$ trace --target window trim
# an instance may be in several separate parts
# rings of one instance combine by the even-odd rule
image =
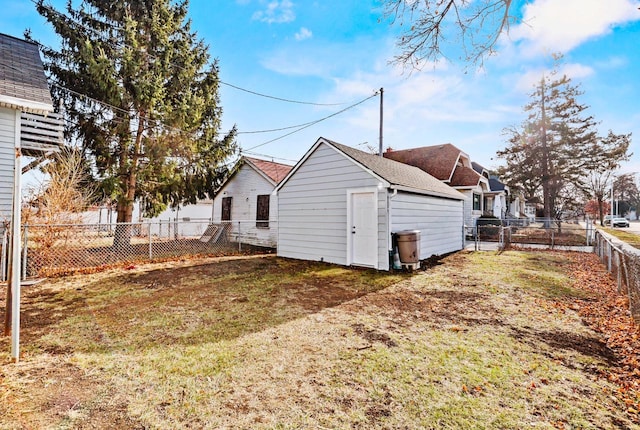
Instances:
[[[222,197],[221,206],[221,221],[231,221],[232,219],[232,212],[233,198],[232,196],[228,196],[226,197]],[[228,201],[228,204],[224,203]]]
[[[472,210],[475,211],[482,211],[482,198],[480,194],[475,192],[473,192],[472,199]]]
[[[256,228],[269,229],[270,205],[270,194],[261,194],[256,196]]]

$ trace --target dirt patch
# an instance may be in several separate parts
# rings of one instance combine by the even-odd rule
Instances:
[[[58,361],[56,366],[43,366],[37,363],[29,363],[4,368],[4,375],[18,378],[28,381],[29,402],[34,405],[38,405],[37,413],[25,413],[20,411],[18,406],[23,403],[21,389],[9,389],[5,391],[5,401],[0,403],[6,405],[9,416],[19,416],[25,428],[47,428],[53,423],[58,423],[63,427],[78,429],[90,429],[101,427],[100,423],[108,424],[109,428],[145,429],[139,421],[128,414],[126,400],[118,393],[103,385],[99,378],[89,375],[78,367],[64,361]]]
[[[555,330],[556,331],[535,331],[527,328],[521,329],[511,327],[514,338],[526,343],[535,348],[543,344],[550,348],[548,351],[553,351],[552,358],[562,354],[564,351],[571,351],[592,357],[611,366],[617,365],[617,359],[612,350],[608,347],[604,341],[597,337]]]
[[[372,343],[377,342],[381,343],[388,347],[396,347],[397,343],[389,336],[387,334],[376,331],[375,329],[367,328],[362,324],[359,323],[352,326],[356,334],[357,334],[367,341]]]
[[[391,291],[393,292],[383,291],[372,294],[357,302],[344,305],[355,313],[367,306],[374,306],[383,314],[388,315],[399,324],[405,324],[417,320],[429,322],[434,328],[452,324],[464,324],[472,326],[483,325],[491,325],[496,326],[501,325],[503,321],[493,316],[498,314],[491,305],[485,294],[461,290],[420,291],[404,290]]]

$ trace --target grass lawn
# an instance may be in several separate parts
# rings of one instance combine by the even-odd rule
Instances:
[[[571,303],[599,301],[597,293],[580,288],[572,274],[578,263],[571,253],[510,251],[499,254],[487,252],[453,254],[425,272],[390,274],[266,256],[183,261],[53,279],[23,290],[22,360],[17,364],[9,363],[9,338],[0,338],[0,429],[47,428],[158,428],[334,429],[635,428],[637,420],[608,376],[619,363],[603,337],[586,326]]]
[[[625,242],[631,246],[640,249],[640,235],[636,234],[620,228],[598,227],[605,232]]]

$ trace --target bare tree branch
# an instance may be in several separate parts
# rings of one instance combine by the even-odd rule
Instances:
[[[482,64],[485,57],[492,54],[501,34],[509,31],[509,26],[515,19],[509,14],[513,0],[412,0],[384,0],[385,16],[390,17],[393,24],[406,28],[398,38],[397,45],[399,52],[393,59],[394,63],[415,69],[421,69],[427,63],[450,57],[450,51],[457,48],[462,51],[461,60],[473,64]],[[449,40],[455,38],[455,42]]]

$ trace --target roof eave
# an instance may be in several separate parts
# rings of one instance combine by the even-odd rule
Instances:
[[[23,99],[18,98],[0,94],[0,107],[3,107],[16,110],[44,115],[54,111],[54,108],[52,104]]]
[[[252,168],[261,176],[271,184],[274,188],[276,187],[278,183],[271,178],[250,159],[246,157],[243,157],[244,162]]]
[[[413,193],[426,195],[456,200],[464,200],[464,197],[461,193],[459,197],[452,194],[445,193],[441,193],[437,191],[429,191],[401,185],[394,185],[392,184],[389,188],[393,190],[404,191]]]

